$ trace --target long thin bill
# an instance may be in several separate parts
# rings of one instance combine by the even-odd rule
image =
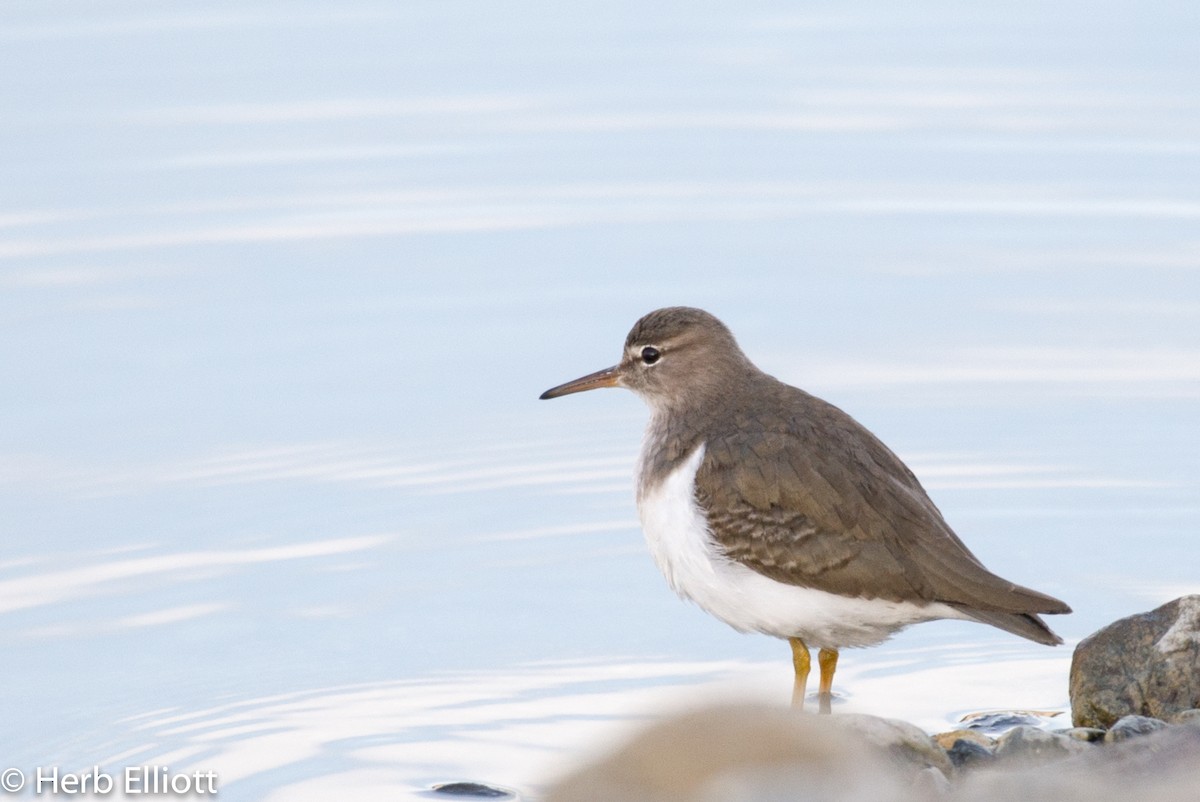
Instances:
[[[538,397],[542,400],[550,399],[571,394],[600,388],[615,387],[619,385],[619,366],[613,366],[576,379],[554,387],[546,391]]]

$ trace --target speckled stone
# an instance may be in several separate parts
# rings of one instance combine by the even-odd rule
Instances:
[[[1165,728],[1169,725],[1160,719],[1142,716],[1130,715],[1118,720],[1106,734],[1104,739],[1106,743],[1115,743],[1133,737],[1142,736]]]
[[[1123,716],[1136,715],[1167,719],[1184,710],[1200,707],[1200,594],[1180,597],[1152,611],[1116,621],[1081,641],[1074,652],[1070,674],[1070,696],[1074,726],[1110,728]]]
[[[995,750],[996,757],[1006,761],[1018,761],[1030,763],[1041,763],[1060,759],[1094,748],[1089,744],[1062,734],[1049,732],[1031,726],[1021,726],[1010,730],[998,739]]]

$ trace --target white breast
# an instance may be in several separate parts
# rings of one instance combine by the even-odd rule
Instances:
[[[874,645],[908,624],[942,618],[964,618],[954,609],[942,604],[922,604],[840,596],[823,591],[780,583],[724,556],[710,534],[706,521],[695,500],[694,479],[706,453],[703,443],[662,482],[639,493],[638,505],[640,518],[652,556],[674,591],[741,632],[755,631],[782,638],[799,637],[811,647],[835,648]],[[644,448],[654,447],[649,441]]]

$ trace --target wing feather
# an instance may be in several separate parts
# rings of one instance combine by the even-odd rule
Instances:
[[[877,438],[841,410],[787,385],[775,383],[771,391],[782,394],[774,408],[795,409],[798,413],[788,418],[731,416],[732,426],[710,438],[696,481],[696,497],[715,539],[729,558],[780,582],[851,596],[952,604],[966,611],[979,610],[992,617],[1070,611],[1062,602],[989,573],[951,530],[912,472]],[[1011,626],[1028,629],[1025,618]]]

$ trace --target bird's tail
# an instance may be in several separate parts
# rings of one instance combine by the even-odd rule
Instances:
[[[1048,645],[1058,645],[1063,643],[1062,639],[1047,626],[1040,616],[1034,613],[1016,613],[973,609],[965,606],[951,605],[956,607],[968,618],[991,625],[1036,642]]]

